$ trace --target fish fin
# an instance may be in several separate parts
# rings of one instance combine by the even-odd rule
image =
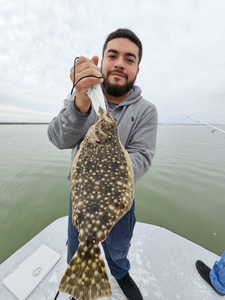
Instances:
[[[82,242],[80,243],[77,251],[74,256],[71,260],[63,277],[60,283],[59,287],[59,291],[69,294],[77,300],[92,300],[104,297],[108,297],[112,296],[112,290],[103,258],[100,250],[100,246],[93,241],[93,246],[90,248]]]
[[[100,243],[101,242],[105,241],[109,233],[109,232],[107,229],[103,231],[99,239]]]

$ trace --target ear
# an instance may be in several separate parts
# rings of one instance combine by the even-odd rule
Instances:
[[[103,59],[101,59],[100,71],[102,74],[102,71]]]
[[[137,69],[137,71],[136,75],[138,75],[140,68],[139,66]]]

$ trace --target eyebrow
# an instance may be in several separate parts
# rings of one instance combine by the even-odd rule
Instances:
[[[136,59],[137,59],[135,54],[133,53],[128,52],[124,54],[126,55],[124,56],[131,56],[135,58]],[[107,53],[112,52],[116,54],[120,54],[119,53],[117,50],[113,49],[109,49],[107,52]]]

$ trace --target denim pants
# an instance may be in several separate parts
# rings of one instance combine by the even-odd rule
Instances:
[[[106,259],[112,275],[117,279],[120,279],[126,275],[130,268],[130,263],[127,257],[128,252],[130,247],[130,242],[133,235],[133,231],[136,220],[134,212],[135,210],[135,203],[133,202],[131,209],[119,220],[111,230],[106,239],[102,244],[105,254]],[[75,226],[73,225],[72,220],[72,215],[71,196],[70,199],[69,209],[68,224],[68,234],[67,257],[67,263],[69,263],[75,253],[77,249],[79,244],[78,237],[79,233]]]
[[[212,284],[219,293],[224,294],[225,294],[225,252],[224,252],[220,260],[215,262],[213,267],[211,271],[210,272],[210,279]]]

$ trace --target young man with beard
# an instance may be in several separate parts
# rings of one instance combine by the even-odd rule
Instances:
[[[92,106],[91,101],[86,92],[92,84],[101,83],[103,92],[105,97],[106,107],[113,115],[117,120],[118,129],[121,142],[130,156],[133,168],[135,182],[147,172],[151,165],[156,146],[157,122],[157,112],[156,107],[141,96],[141,89],[133,84],[139,72],[139,66],[142,56],[142,44],[136,35],[131,31],[127,29],[118,29],[107,37],[103,49],[101,64],[101,70],[97,67],[99,57],[95,56],[91,59],[80,57],[76,63],[75,68],[75,82],[85,76],[93,75],[101,78],[88,77],[81,80],[76,86],[76,96],[74,102],[64,101],[64,106],[57,117],[53,119],[48,128],[48,135],[51,142],[60,149],[72,149],[72,163],[80,145],[89,128],[97,122],[98,118]],[[130,264],[127,257],[133,232],[134,226],[136,221],[134,211],[134,202],[132,207],[116,224],[110,232],[107,238],[102,244],[111,273],[116,279],[128,300],[141,300],[143,299],[139,289],[129,274]],[[67,262],[69,263],[76,251],[79,243],[78,238],[78,232],[72,223],[72,217],[71,204],[70,202],[68,228],[68,245]],[[74,76],[74,67],[70,72],[70,77],[73,82]]]

